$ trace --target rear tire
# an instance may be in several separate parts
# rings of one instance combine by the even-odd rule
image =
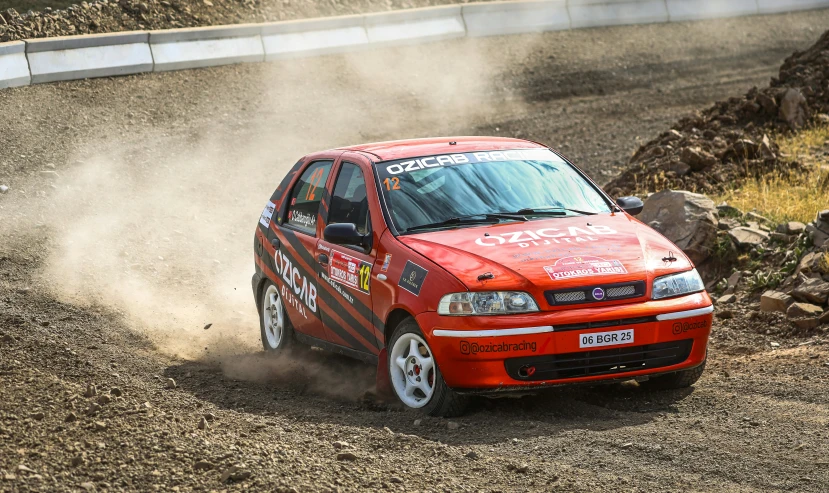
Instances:
[[[273,354],[279,354],[290,351],[295,344],[294,332],[277,286],[272,282],[268,280],[263,287],[260,302],[260,333],[264,350]]]
[[[693,368],[672,373],[651,377],[650,379],[640,383],[640,386],[650,390],[671,390],[688,388],[697,382],[704,372],[706,364],[705,361],[700,365]]]
[[[433,354],[415,320],[408,317],[396,327],[389,342],[387,354],[387,366],[392,387],[396,396],[406,407],[419,410],[431,416],[444,417],[462,416],[468,404],[468,397],[458,394],[447,386],[434,359]]]

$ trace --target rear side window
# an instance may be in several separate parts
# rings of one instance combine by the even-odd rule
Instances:
[[[334,161],[319,161],[311,164],[303,173],[291,192],[287,210],[286,220],[287,224],[304,231],[315,236],[317,217],[320,204],[325,188],[326,181]]]
[[[348,162],[344,162],[338,175],[331,202],[328,219],[329,224],[340,223],[354,223],[361,234],[367,234],[369,230],[369,215],[365,181],[359,166]]]

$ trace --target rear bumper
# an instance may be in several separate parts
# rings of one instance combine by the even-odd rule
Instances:
[[[704,362],[713,319],[710,299],[705,292],[675,299],[599,308],[585,308],[556,312],[545,312],[518,316],[474,317],[457,317],[441,316],[433,312],[423,313],[416,318],[431,347],[443,377],[449,386],[455,389],[492,391],[507,390],[528,390],[532,388],[573,383],[586,383],[665,373],[692,368]],[[627,330],[632,340],[596,347],[584,347],[604,334]]]

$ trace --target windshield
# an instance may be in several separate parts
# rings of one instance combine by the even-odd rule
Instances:
[[[571,166],[549,150],[543,149],[482,152],[427,157],[380,163],[376,165],[386,203],[395,226],[401,234],[409,230],[426,231],[433,225],[435,229],[478,224],[487,220],[491,222],[510,221],[511,217],[494,217],[498,214],[514,214],[524,219],[610,212],[610,208],[600,193]],[[458,217],[471,221],[457,221]]]

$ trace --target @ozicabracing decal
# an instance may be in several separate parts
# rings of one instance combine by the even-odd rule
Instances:
[[[419,295],[428,271],[419,266],[411,261],[407,261],[398,284],[402,288],[419,297]]]
[[[545,266],[544,269],[552,280],[570,279],[574,278],[592,276],[614,274],[626,274],[627,271],[621,262],[617,260],[608,260],[598,257],[584,256],[560,258],[553,266]],[[604,298],[604,292],[602,295],[599,299]]]
[[[371,264],[336,250],[332,250],[330,259],[328,276],[334,281],[346,286],[368,294],[370,289]]]

